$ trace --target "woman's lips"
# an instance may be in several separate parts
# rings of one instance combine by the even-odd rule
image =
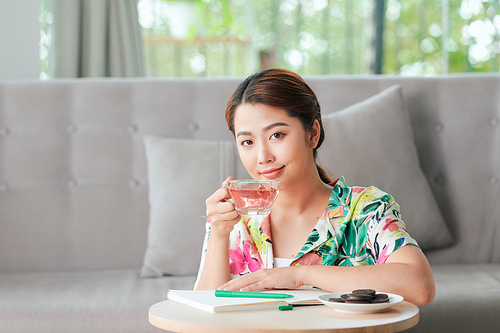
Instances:
[[[281,173],[285,166],[282,166],[282,167],[274,169],[266,170],[260,173],[263,175],[263,176],[269,179],[271,179],[275,178]]]

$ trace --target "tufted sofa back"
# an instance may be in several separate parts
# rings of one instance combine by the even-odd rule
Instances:
[[[407,103],[421,167],[430,185],[446,223],[456,241],[452,247],[425,253],[430,262],[446,264],[457,263],[500,262],[500,76],[494,74],[482,75],[452,75],[428,78],[420,77],[374,76],[363,77],[349,76],[324,78],[320,77],[311,79],[310,84],[318,94],[323,112],[333,112],[359,101],[363,100],[390,86],[397,84],[401,85],[404,97]]]
[[[148,219],[148,189],[143,135],[150,134],[184,138],[215,139],[232,139],[223,116],[227,101],[241,79],[177,80],[127,79],[69,79],[46,81],[0,81],[0,268],[1,272],[123,268],[137,268],[141,266],[146,246]],[[456,242],[452,247],[427,253],[432,263],[500,262],[500,75],[459,75],[430,78],[371,76],[322,76],[305,78],[317,94],[324,113],[334,112],[367,98],[395,84],[401,84],[408,105],[421,165]]]

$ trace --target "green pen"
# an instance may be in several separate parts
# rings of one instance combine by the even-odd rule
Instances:
[[[289,294],[275,293],[250,292],[237,291],[215,290],[215,296],[218,297],[230,297],[253,298],[267,298],[278,299],[293,298],[294,296]]]

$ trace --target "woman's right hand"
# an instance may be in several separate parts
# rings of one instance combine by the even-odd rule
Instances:
[[[228,237],[234,226],[240,221],[241,217],[233,203],[228,200],[232,198],[231,197],[228,186],[230,180],[234,180],[232,177],[228,177],[223,183],[221,188],[218,190],[206,200],[206,212],[211,224],[210,235],[221,237]]]

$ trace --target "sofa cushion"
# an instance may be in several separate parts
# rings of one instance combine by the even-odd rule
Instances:
[[[325,115],[322,117],[326,135],[325,141],[319,151],[319,160],[322,166],[337,176],[344,175],[350,185],[369,186],[373,185],[391,194],[400,205],[403,220],[410,235],[415,238],[423,250],[444,247],[452,244],[452,237],[444,221],[430,187],[420,167],[409,117],[400,86],[393,86],[370,98],[339,111]]]
[[[436,285],[436,294],[433,302],[420,308],[420,323],[408,331],[413,333],[420,332],[430,333],[451,332],[498,332],[500,325],[500,264],[463,264],[461,265],[433,265],[432,269]]]
[[[141,277],[152,277],[166,275],[179,275],[194,274],[198,271],[205,231],[205,200],[219,188],[224,180],[229,176],[237,177],[246,174],[241,171],[243,167],[239,161],[234,143],[230,141],[200,140],[170,138],[148,135],[144,137],[147,158],[150,212],[150,222],[148,232],[148,243],[141,272]]]
[[[148,308],[155,303],[165,300],[168,289],[190,289],[194,283],[195,276],[171,277],[164,277],[153,279],[141,279],[137,270],[118,270],[83,272],[0,273],[0,323],[1,331],[10,333],[25,332],[53,333],[64,332],[93,332],[97,333],[120,332],[158,332],[158,330],[148,322]]]

